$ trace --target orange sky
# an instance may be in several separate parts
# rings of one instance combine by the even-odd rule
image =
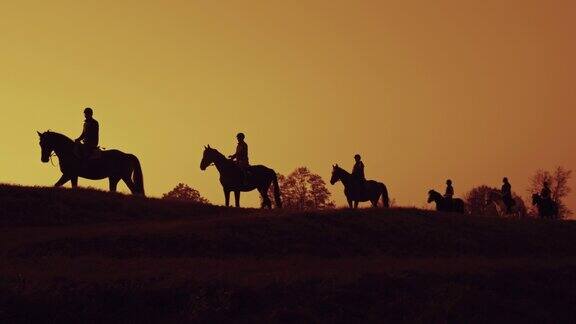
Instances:
[[[216,204],[224,202],[214,168],[202,173],[198,168],[203,145],[210,144],[226,153],[234,151],[236,131],[245,131],[251,151],[251,162],[265,164],[285,174],[303,165],[329,179],[332,162],[351,168],[355,152],[363,154],[368,178],[384,181],[400,205],[424,206],[428,188],[442,189],[445,178],[453,178],[458,196],[478,184],[500,185],[501,176],[508,175],[515,189],[523,194],[529,177],[537,168],[576,167],[573,124],[576,119],[576,44],[573,33],[576,27],[576,3],[572,1],[393,1],[324,1],[286,2],[245,0],[232,3],[209,1],[99,1],[16,1],[1,4],[0,101],[3,122],[0,131],[0,181],[30,185],[51,185],[60,177],[57,169],[41,163],[36,131],[49,129],[78,137],[82,122],[82,108],[90,105],[101,124],[101,145],[134,153],[142,160],[148,194],[159,196],[180,182],[189,183]],[[339,204],[344,203],[340,186],[331,188]],[[107,187],[106,182],[80,181],[81,185]],[[256,192],[245,197],[252,206],[259,201]],[[569,205],[576,208],[572,194]]]

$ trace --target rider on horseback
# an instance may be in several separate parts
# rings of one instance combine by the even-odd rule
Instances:
[[[507,210],[507,213],[510,214],[512,213],[512,208],[515,202],[512,195],[511,185],[507,177],[503,177],[503,184],[501,188],[501,193],[503,201],[506,206]]]
[[[77,143],[84,143],[81,147],[80,154],[82,158],[88,158],[94,151],[98,147],[99,139],[99,124],[93,117],[93,112],[92,108],[87,107],[84,111],[85,119],[83,127],[83,131],[81,135],[76,140]]]
[[[549,188],[549,184],[546,180],[543,184],[543,187],[540,194],[542,199],[546,201],[550,201],[552,200],[551,195],[551,189]]]
[[[445,195],[444,193],[444,198],[451,200],[453,199],[454,193],[454,189],[452,185],[452,182],[449,178],[446,182],[447,187],[446,188]]]
[[[361,182],[365,182],[366,181],[364,169],[364,165],[359,154],[356,154],[354,158],[355,158],[355,164],[353,168],[352,174],[355,178]]]
[[[235,154],[229,156],[229,158],[235,161],[241,170],[243,174],[245,180],[246,180],[249,166],[248,150],[248,146],[245,140],[245,135],[242,133],[238,133],[236,137],[237,137],[238,142]]]
[[[363,163],[361,160],[361,156],[357,153],[354,158],[355,159],[355,163],[353,168],[352,175],[357,181],[363,191],[365,191],[366,187],[366,181],[364,169],[365,168]]]

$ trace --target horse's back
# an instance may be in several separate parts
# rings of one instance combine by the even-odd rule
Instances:
[[[250,166],[249,166],[248,170],[255,173],[263,173],[261,174],[268,173],[274,173],[275,175],[275,171],[272,169],[266,166],[262,165],[252,165]]]

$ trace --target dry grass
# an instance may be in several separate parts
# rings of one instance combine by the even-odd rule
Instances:
[[[0,322],[203,322],[380,322],[385,321],[419,323],[474,322],[576,322],[576,223],[456,216],[412,209],[372,210],[299,213],[234,209],[131,197],[88,190],[64,190],[0,186]]]

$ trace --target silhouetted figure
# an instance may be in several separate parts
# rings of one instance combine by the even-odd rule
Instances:
[[[541,218],[554,219],[558,218],[559,212],[558,204],[551,199],[544,199],[541,195],[537,194],[533,194],[532,199],[532,204],[537,206],[540,219]]]
[[[450,179],[446,181],[446,185],[447,185],[444,196],[447,199],[453,199],[454,193],[454,189],[452,185],[452,181]]]
[[[79,177],[95,180],[109,178],[110,191],[116,191],[117,185],[120,180],[124,181],[133,194],[144,195],[144,187],[142,169],[139,161],[137,157],[131,154],[127,154],[117,150],[108,150],[102,152],[100,158],[91,160],[83,160],[75,152],[77,145],[74,141],[64,135],[48,131],[44,133],[37,132],[40,138],[41,154],[41,162],[48,163],[53,152],[58,156],[62,176],[55,185],[57,187],[61,186],[71,180],[72,187],[77,187]],[[92,148],[97,142],[88,129],[87,137]]]
[[[235,154],[229,156],[229,158],[236,162],[240,168],[244,171],[249,167],[248,149],[248,145],[245,141],[245,134],[241,133],[238,133],[236,137],[238,141],[236,150]]]
[[[224,190],[226,206],[229,206],[230,193],[234,191],[235,197],[236,207],[240,207],[240,193],[251,191],[257,189],[262,197],[262,207],[272,208],[272,204],[268,195],[268,189],[274,184],[274,196],[278,209],[282,206],[280,190],[276,173],[275,171],[262,165],[248,166],[247,152],[247,145],[242,147],[240,144],[244,137],[239,135],[239,152],[233,157],[238,161],[239,156],[242,162],[237,162],[227,158],[222,154],[209,146],[205,147],[202,160],[200,166],[200,170],[206,170],[211,164],[215,165],[220,174],[220,181]],[[246,181],[241,165],[244,165],[246,170],[250,175],[249,181]],[[246,150],[242,151],[245,147]]]
[[[507,177],[503,177],[503,184],[501,188],[501,191],[502,199],[506,207],[507,213],[507,214],[511,214],[512,212],[512,207],[514,206],[515,202],[512,195],[512,190],[511,185]]]
[[[85,159],[90,157],[91,155],[98,146],[99,142],[99,124],[93,117],[93,110],[90,108],[85,108],[84,111],[85,119],[83,127],[83,131],[81,135],[76,140],[77,143],[82,143],[81,150],[81,157]]]
[[[465,205],[462,199],[456,198],[457,199],[447,198],[438,192],[434,190],[430,190],[428,193],[429,197],[428,198],[428,203],[435,202],[437,211],[448,212],[454,212],[464,214],[465,210]]]
[[[543,184],[543,187],[541,191],[540,195],[543,200],[547,200],[551,201],[552,200],[551,195],[551,191],[549,187],[549,184],[546,180]]]
[[[354,158],[355,159],[355,163],[353,169],[352,174],[358,181],[362,183],[366,181],[365,174],[365,170],[364,172],[365,167],[362,161],[361,160],[361,156],[357,153]]]
[[[349,173],[337,165],[333,165],[332,176],[330,182],[333,185],[339,181],[343,182],[344,188],[344,192],[350,208],[357,208],[360,201],[361,202],[370,201],[373,207],[377,207],[378,202],[381,196],[385,208],[389,207],[389,200],[387,187],[382,183],[373,180],[363,181],[364,185],[362,187],[358,185],[358,176]],[[362,170],[362,177],[363,175],[363,168]]]

